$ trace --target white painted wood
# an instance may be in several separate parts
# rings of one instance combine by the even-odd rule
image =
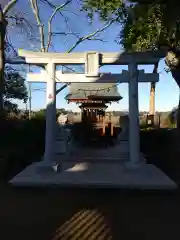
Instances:
[[[106,53],[99,53],[100,57],[100,64],[102,65],[106,64],[115,65],[126,65],[130,62],[132,57],[133,57],[133,61],[137,64],[154,64],[158,62],[160,58],[164,58],[165,56],[165,51],[153,51],[155,52],[148,51],[150,52],[145,52],[127,53],[123,52],[119,53],[110,53],[112,52]],[[33,64],[40,63],[44,64],[49,62],[50,61],[56,64],[81,64],[85,63],[86,58],[86,54],[82,53],[49,53],[28,51],[20,49],[19,50],[18,52],[20,57],[24,57],[26,58],[26,62],[29,63]]]
[[[33,57],[34,58],[30,57],[26,57],[26,63],[33,65],[34,64],[35,65],[44,64],[42,65],[47,64],[50,62],[53,62],[54,63],[51,59],[43,57],[39,58]]]
[[[130,75],[131,75],[131,79],[129,83],[129,139],[130,155],[130,159],[129,166],[133,166],[132,167],[136,165],[140,162],[140,149],[139,130],[139,119],[138,100],[138,74],[137,67],[136,63],[132,62],[131,62],[128,67]]]
[[[85,76],[93,77],[98,76],[99,76],[99,53],[95,52],[87,52],[85,58]]]
[[[107,52],[101,53],[101,59],[100,63],[103,65],[128,65],[133,57],[133,61],[137,64],[141,65],[146,64],[153,64],[157,63],[160,59],[165,57],[165,51],[148,51],[146,52],[140,52],[128,53],[124,52],[118,53]]]
[[[47,78],[46,80],[47,75],[45,71],[43,71],[39,73],[27,73],[27,81],[30,82],[47,82]]]
[[[72,73],[64,74],[60,71],[56,71],[56,82],[88,82],[107,83],[127,83],[130,81],[131,77],[128,71],[124,70],[123,70],[121,74],[112,74],[104,73],[99,75],[101,76],[97,77],[96,76],[92,77],[88,77],[84,74],[76,74]],[[145,73],[144,70],[139,70],[138,73],[138,82],[158,82],[159,80],[159,74],[155,73]],[[41,73],[28,73],[27,76],[27,81],[32,82],[46,82],[46,76],[45,72],[42,71]]]
[[[32,52],[20,50],[19,55],[26,58],[26,62],[32,64],[47,64],[47,68],[48,72],[34,75],[28,75],[29,81],[42,81],[47,82],[47,106],[48,104],[46,125],[47,127],[45,161],[53,161],[53,152],[55,121],[55,82],[99,82],[104,83],[125,82],[129,82],[129,123],[130,145],[130,165],[133,166],[138,164],[140,157],[139,150],[139,124],[138,101],[138,82],[157,82],[159,78],[158,74],[149,74],[137,70],[137,64],[154,64],[158,62],[160,58],[165,57],[165,52],[161,51],[151,52],[127,53],[98,53],[94,52],[80,53],[52,53]],[[55,72],[55,64],[80,64],[85,62],[85,74],[62,74],[62,72]],[[98,76],[99,65],[126,65],[127,63],[129,67],[129,72],[123,70],[121,74],[102,74]]]
[[[47,76],[46,77],[47,81],[46,90],[46,127],[45,146],[45,150],[44,161],[48,163],[49,163],[53,162],[54,158],[54,147],[55,139],[56,119],[56,91],[55,72],[55,64],[53,63],[49,63],[46,68],[46,72]]]

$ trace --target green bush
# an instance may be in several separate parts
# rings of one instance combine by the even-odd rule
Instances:
[[[140,128],[143,130],[148,128],[148,127],[146,119],[142,119],[140,122]]]
[[[16,169],[22,170],[26,165],[31,163],[32,161],[36,161],[40,159],[43,154],[44,150],[45,134],[45,119],[36,115],[35,117],[30,120],[26,120],[14,118],[9,119],[5,120],[1,126],[0,150],[0,166],[1,168],[0,175],[4,176],[4,174],[8,174]]]
[[[39,111],[34,114],[33,118],[37,119],[41,119],[41,120],[45,119],[46,111],[47,110],[43,109]]]

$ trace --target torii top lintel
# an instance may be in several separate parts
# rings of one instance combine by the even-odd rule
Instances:
[[[91,55],[96,55],[99,63],[99,65],[127,65],[131,63],[132,62],[138,64],[153,64],[157,63],[160,59],[165,57],[165,51],[163,50],[156,51],[138,52],[131,53],[123,52],[84,52],[80,53],[76,52],[70,53],[55,53],[47,52],[49,53],[41,52],[28,51],[21,49],[20,48],[18,52],[20,57],[24,57],[26,62],[27,63],[36,65],[37,64],[47,64],[50,62],[57,64],[82,64],[86,63],[88,54]]]

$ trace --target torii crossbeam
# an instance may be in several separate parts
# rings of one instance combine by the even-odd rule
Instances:
[[[32,164],[12,179],[11,183],[17,186],[53,186],[57,185],[70,186],[86,186],[105,187],[118,187],[138,189],[174,189],[178,186],[156,167],[150,164],[146,164],[140,156],[139,135],[139,122],[138,99],[138,82],[157,82],[159,78],[158,74],[148,74],[137,70],[137,64],[156,64],[159,60],[165,56],[164,52],[126,53],[99,53],[95,52],[77,53],[52,53],[32,52],[20,50],[18,54],[22,57],[21,62],[44,67],[40,74],[29,74],[27,79],[31,81],[46,82],[47,90],[46,130],[46,140],[44,160],[41,162]],[[119,150],[121,146],[120,155],[124,151],[129,154],[129,158],[125,157],[127,161],[122,163],[120,157],[115,165],[110,161],[107,164],[101,163],[101,167],[96,168],[103,171],[94,171],[95,168],[89,168],[84,172],[80,172],[75,174],[65,170],[57,175],[52,169],[54,158],[55,129],[56,117],[56,82],[95,82],[108,82],[112,83],[121,82],[126,82],[129,86],[129,148],[122,149],[123,142],[117,146]],[[56,70],[56,65],[64,65],[67,64],[85,64],[85,74],[63,74]],[[118,74],[99,74],[99,67],[103,65],[128,65],[128,70]],[[105,154],[110,153],[110,160],[113,154],[114,149],[109,150]],[[42,168],[44,172],[39,172]],[[44,171],[47,167],[49,171]]]
[[[130,134],[129,139],[130,143],[130,162],[131,166],[136,165],[139,161],[140,158],[139,153],[139,128],[138,91],[138,82],[157,82],[159,79],[159,75],[151,73],[144,73],[144,71],[137,71],[137,64],[154,64],[158,62],[160,58],[164,57],[164,52],[156,52],[128,53],[99,53],[95,52],[75,53],[52,53],[34,52],[22,50],[19,50],[19,56],[25,58],[26,63],[45,66],[45,70],[42,70],[40,74],[36,74],[32,73],[28,74],[28,81],[39,82],[47,82],[47,95],[46,128],[46,142],[44,160],[48,162],[53,159],[54,131],[56,119],[56,82],[110,82],[108,83],[117,82],[125,82],[129,84],[129,124]],[[67,64],[85,64],[85,74],[64,74],[56,70],[56,65],[64,65]],[[103,65],[128,65],[128,71],[124,71],[120,74],[100,74],[98,68]]]

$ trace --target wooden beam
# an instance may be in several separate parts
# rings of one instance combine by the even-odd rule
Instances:
[[[148,64],[153,64],[157,63],[160,59],[165,57],[165,51],[148,51],[146,52],[139,52],[129,53],[125,52],[119,53],[115,53],[107,52],[101,53],[101,64],[104,65],[126,65],[130,64],[132,60],[137,64],[141,65]]]
[[[49,53],[43,52],[41,52],[27,51],[19,48],[18,53],[20,57],[25,57],[27,63],[33,63],[31,64],[39,63],[46,64],[51,61],[52,62],[58,64],[83,64],[85,63],[85,59],[86,53],[55,53],[47,52]]]
[[[64,74],[60,71],[56,71],[55,80],[57,82],[62,82],[66,83],[75,82],[84,82],[107,83],[127,83],[130,81],[131,77],[128,71],[124,70],[123,70],[121,74],[113,74],[103,73],[98,77],[88,77],[83,74],[76,74],[72,73]],[[144,70],[139,70],[139,73],[138,82],[158,82],[159,80],[159,74],[155,73],[144,73]],[[27,81],[32,82],[46,82],[46,79],[47,75],[45,71],[40,72],[42,73],[28,73],[27,76]]]
[[[87,54],[86,52],[85,61],[85,75],[91,77],[98,76],[99,74],[99,53],[95,52],[88,52]]]
[[[137,64],[153,64],[157,63],[160,59],[165,57],[165,51],[147,51],[149,52],[145,52],[125,53],[127,52],[117,53],[119,52],[114,53],[108,52],[110,53],[99,53],[100,59],[100,65],[126,65],[131,63],[132,59]],[[47,64],[48,62],[52,62],[56,64],[84,64],[86,60],[87,56],[87,52],[81,53],[49,53],[28,51],[20,49],[18,52],[20,57],[25,57],[27,63],[36,64],[36,63],[41,64]]]

